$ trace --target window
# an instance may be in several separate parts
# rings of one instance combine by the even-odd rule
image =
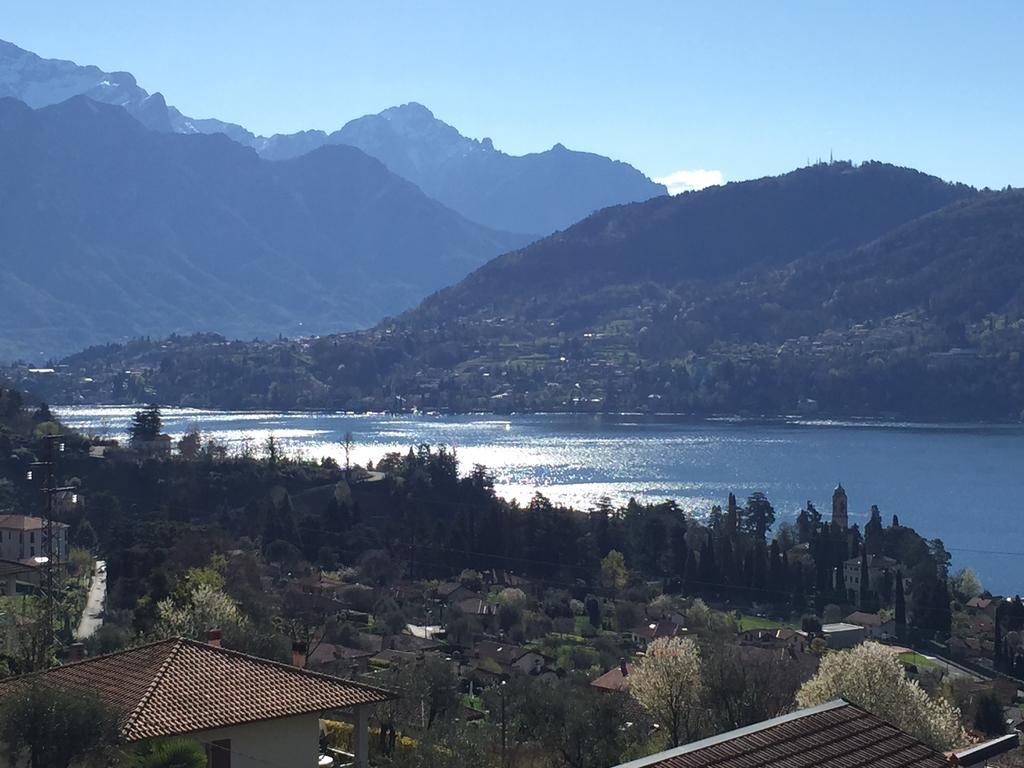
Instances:
[[[231,739],[223,739],[210,742],[207,746],[208,768],[230,768],[231,764]]]
[[[35,541],[35,537],[34,532],[30,532],[30,543],[34,543]]]

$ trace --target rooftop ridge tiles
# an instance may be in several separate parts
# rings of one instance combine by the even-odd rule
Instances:
[[[51,667],[6,678],[0,681],[0,686],[16,683],[38,677],[44,676],[55,670],[71,669],[103,660],[136,652],[164,644],[174,643],[183,638],[168,638],[160,640],[147,642],[97,656],[89,657]]]
[[[161,641],[165,643],[170,642],[172,646],[137,705],[127,717],[121,729],[121,737],[131,741],[130,732],[152,698],[156,690],[165,677],[168,669],[174,658],[179,654],[184,642],[184,638],[177,638],[169,641]],[[149,644],[155,645],[160,643]]]
[[[196,649],[256,663],[261,665],[279,669],[285,672],[296,676],[317,679],[336,684],[341,684],[371,693],[383,694],[390,699],[397,698],[398,694],[393,691],[352,680],[341,678],[328,674],[293,666],[289,664],[256,656],[239,651],[211,645],[203,642],[186,638],[178,638],[182,644]]]
[[[691,752],[714,746],[739,737],[753,734],[809,716],[832,710],[853,706],[841,698],[826,703],[794,712],[684,745],[619,765],[617,768],[645,768]]]

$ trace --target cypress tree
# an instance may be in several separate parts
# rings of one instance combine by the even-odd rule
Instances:
[[[894,586],[893,599],[896,635],[901,640],[906,638],[906,611],[904,589],[904,585],[902,571],[898,569]]]
[[[994,620],[994,663],[996,670],[1000,669],[1003,661],[1002,634],[1001,626],[1004,603],[1001,601],[996,608]]]
[[[731,539],[736,535],[738,528],[738,506],[735,494],[729,493],[727,509],[725,520],[725,535]]]
[[[870,611],[870,587],[869,578],[868,555],[866,550],[866,546],[862,546],[860,556],[860,582],[858,600],[858,605],[861,610],[866,611]]]

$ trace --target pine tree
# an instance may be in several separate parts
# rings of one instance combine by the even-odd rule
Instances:
[[[160,434],[162,427],[162,420],[159,406],[153,404],[134,413],[129,429],[130,441],[132,445],[136,446],[140,444],[155,441]]]
[[[748,499],[743,511],[742,530],[753,535],[756,541],[761,542],[765,541],[766,535],[774,523],[776,515],[773,507],[765,494],[761,492],[755,492]]]

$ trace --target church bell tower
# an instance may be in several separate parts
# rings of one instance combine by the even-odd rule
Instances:
[[[835,489],[832,498],[832,516],[831,520],[833,527],[845,530],[848,528],[848,504],[847,495],[840,482]]]

